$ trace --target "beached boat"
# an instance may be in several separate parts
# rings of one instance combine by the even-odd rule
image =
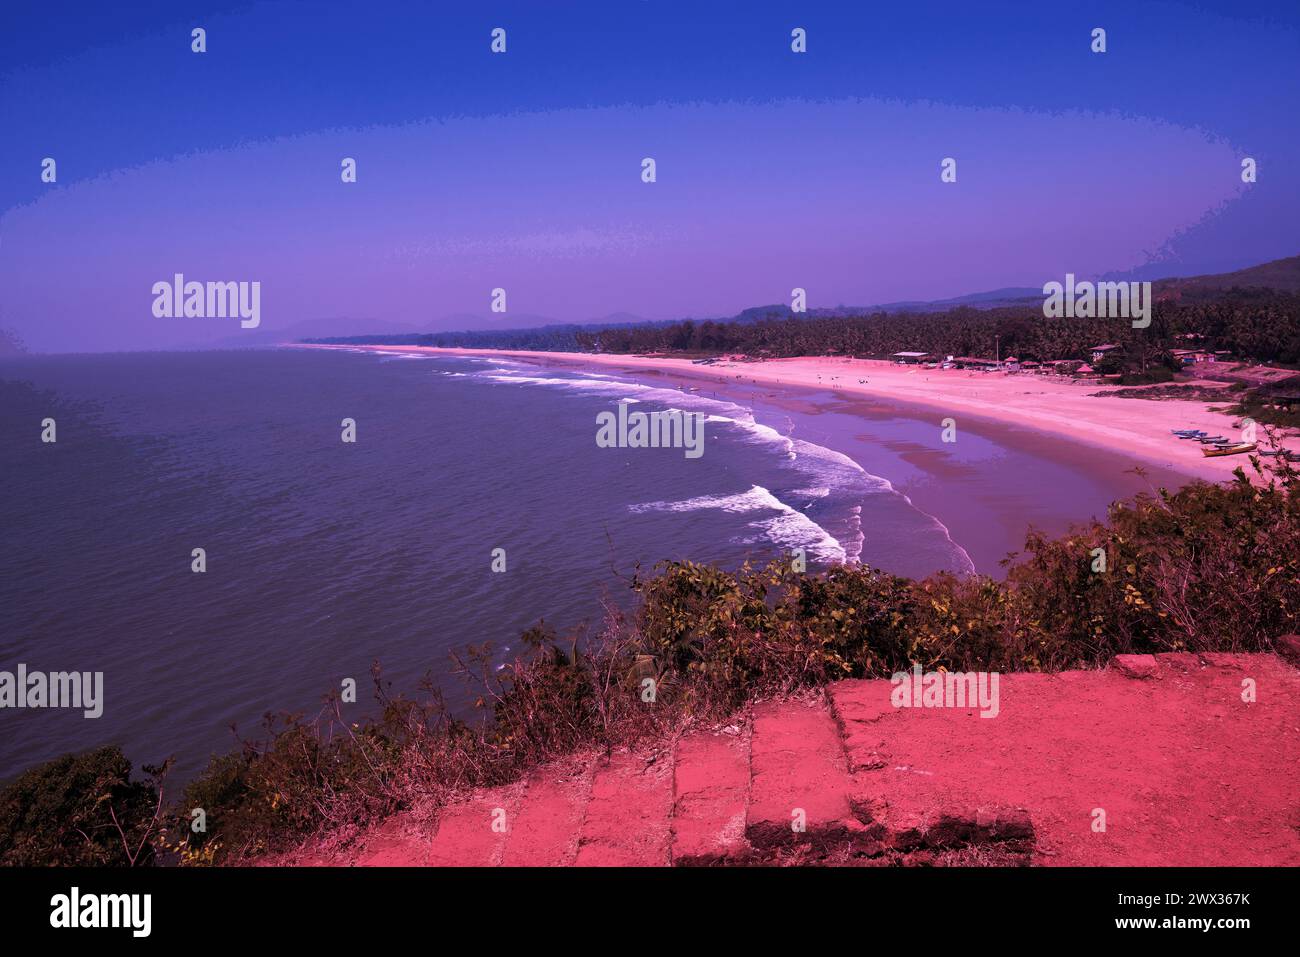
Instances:
[[[1226,436],[1218,435],[1220,436],[1201,436],[1196,439],[1202,444],[1210,444],[1228,441]]]
[[[1202,448],[1203,455],[1209,457],[1213,457],[1240,454],[1256,451],[1256,443],[1237,443],[1237,444],[1215,447]]]
[[[1171,434],[1172,434],[1182,437],[1188,437],[1202,435],[1206,434],[1204,430],[1188,429],[1181,430],[1171,430]]]

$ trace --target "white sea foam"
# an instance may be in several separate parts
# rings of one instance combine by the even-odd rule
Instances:
[[[764,539],[773,542],[785,550],[800,547],[807,549],[809,557],[825,563],[852,563],[844,545],[801,512],[792,509],[781,514],[752,524],[762,530],[762,537],[747,543],[759,543]]]
[[[521,384],[553,386],[577,392],[589,392],[609,394],[620,394],[637,387],[633,384],[618,382],[611,380],[588,377],[576,378],[564,378],[540,376],[531,376],[494,370],[493,372],[480,374],[480,378],[493,381]]]
[[[403,360],[408,360],[427,361],[435,359],[435,356],[420,354],[390,352],[382,351],[375,351],[375,353],[381,357],[379,362],[387,362]]]
[[[659,501],[630,505],[628,510],[634,513],[655,511],[668,512],[684,512],[713,509],[734,513],[741,513],[775,508],[779,509],[785,507],[768,490],[760,486],[755,485],[745,492],[722,495],[706,495],[678,501]]]
[[[638,513],[655,511],[677,513],[711,509],[736,514],[776,511],[776,515],[751,521],[747,526],[762,534],[740,538],[738,544],[756,544],[765,540],[785,548],[804,547],[816,561],[842,563],[848,560],[844,547],[822,527],[801,512],[782,501],[766,488],[754,485],[748,491],[729,495],[703,496],[677,501],[657,501],[629,506],[629,512]]]
[[[585,394],[617,396],[623,402],[652,402],[680,411],[706,412],[706,421],[724,426],[746,441],[773,448],[816,484],[787,493],[794,498],[827,498],[834,490],[848,496],[882,494],[895,495],[930,523],[946,541],[955,562],[954,571],[974,573],[974,565],[967,552],[952,539],[949,529],[934,516],[917,508],[905,494],[898,492],[888,479],[869,472],[847,454],[785,434],[756,420],[751,410],[735,402],[670,388],[642,384],[595,372],[565,377],[550,375],[525,375],[498,369],[479,373],[477,377],[500,382],[547,386]],[[817,555],[810,543],[826,538],[817,548],[837,558],[823,560],[857,562],[865,541],[858,504],[848,507],[838,539],[816,522],[772,496],[781,515],[758,524],[767,538],[789,548],[794,539],[804,535],[808,540],[795,543],[810,548],[810,554]],[[721,509],[725,511],[746,511],[725,502],[733,497],[702,496],[676,505]],[[753,490],[739,497],[752,504]],[[823,494],[809,496],[808,491],[824,489]]]
[[[826,487],[809,488],[793,489],[789,492],[793,496],[819,499],[827,497],[830,493],[830,488]]]

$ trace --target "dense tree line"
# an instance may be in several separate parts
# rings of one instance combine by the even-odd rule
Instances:
[[[612,328],[623,328],[609,324],[557,324],[534,328],[450,331],[434,333],[322,337],[304,340],[312,343],[358,345],[410,345],[439,348],[502,349],[538,351],[584,351],[579,337],[596,335]],[[652,329],[671,324],[666,322],[651,322],[636,327]]]
[[[1040,308],[1021,307],[980,310],[966,306],[938,313],[879,313],[857,316],[769,317],[754,322],[693,320],[652,327],[632,326],[577,333],[576,342],[583,350],[619,353],[679,352],[728,353],[778,357],[833,354],[882,359],[900,351],[920,351],[942,356],[1008,357],[1039,360],[1088,359],[1091,347],[1105,342],[1121,345],[1128,364],[1138,368],[1157,362],[1173,348],[1227,349],[1237,358],[1300,365],[1300,296],[1255,290],[1234,290],[1199,302],[1157,301],[1149,327],[1135,330],[1128,319],[1045,319]],[[1196,341],[1175,338],[1190,333],[1205,337]]]
[[[463,331],[420,334],[352,336],[348,337],[328,337],[305,340],[312,343],[356,345],[408,345],[441,348],[464,348],[507,349],[541,351],[580,351],[577,335],[584,327],[576,325],[558,325],[532,329]]]
[[[420,334],[335,337],[307,340],[320,343],[627,353],[682,352],[700,354],[738,353],[776,357],[832,354],[884,359],[899,351],[923,351],[937,356],[1014,357],[1038,360],[1070,359],[1089,360],[1091,347],[1108,342],[1123,346],[1121,366],[1143,370],[1166,361],[1169,351],[1176,348],[1227,349],[1237,358],[1300,366],[1300,296],[1272,291],[1235,289],[1192,300],[1157,300],[1149,327],[1135,330],[1128,318],[1046,319],[1038,304],[987,309],[964,306],[940,312],[882,312],[850,315],[841,310],[799,315],[773,309],[765,315],[752,309],[733,319],[693,319],[625,325],[572,324],[510,330],[477,330]],[[1191,333],[1204,337],[1193,341],[1176,337]]]

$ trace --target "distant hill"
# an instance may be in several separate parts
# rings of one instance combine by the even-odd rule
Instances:
[[[583,323],[562,323],[547,317],[525,314],[501,316],[467,313],[441,317],[436,324],[441,327],[459,326],[462,331],[425,332],[391,323],[382,329],[373,321],[359,323],[346,320],[316,320],[271,333],[267,337],[337,342],[387,342],[508,348],[577,349],[577,335],[619,327],[664,327],[678,322],[751,323],[771,319],[817,319],[900,313],[937,314],[965,307],[984,311],[1020,307],[1038,308],[1043,298],[1041,287],[1006,287],[939,300],[925,301],[901,301],[865,306],[839,306],[809,309],[806,313],[794,314],[786,303],[749,307],[730,317],[691,317],[681,320],[648,320],[629,312],[618,312]],[[1153,295],[1178,301],[1201,301],[1235,288],[1300,293],[1300,256],[1294,256],[1227,273],[1153,280]],[[1136,278],[1137,273],[1109,274],[1101,278],[1114,281]],[[249,340],[240,336],[238,342],[249,345]]]
[[[1233,288],[1252,289],[1268,289],[1281,292],[1300,293],[1300,256],[1293,256],[1226,273],[1179,278],[1169,278],[1156,281],[1153,285],[1153,291],[1157,297],[1180,299],[1189,298],[1202,298],[1204,294],[1225,291]]]
[[[810,309],[805,313],[794,314],[786,303],[745,309],[724,321],[749,322],[774,317],[791,318],[797,315],[810,318],[818,318],[905,312],[923,314],[944,312],[964,306],[985,310],[1040,304],[1043,297],[1041,287],[1007,287],[933,301],[908,300],[865,306]],[[1153,294],[1158,298],[1199,299],[1232,289],[1264,289],[1289,293],[1300,293],[1300,256],[1293,256],[1227,273],[1185,277],[1171,277],[1153,281]],[[1131,275],[1109,274],[1101,278],[1108,280],[1130,279]]]
[[[28,351],[22,339],[13,329],[5,328],[0,328],[0,356],[24,354]]]
[[[947,299],[920,302],[916,301],[906,301],[890,303],[869,307],[871,312],[940,312],[963,306],[985,309],[992,309],[1025,304],[1032,301],[1040,303],[1043,297],[1041,287],[1006,287],[990,291],[965,295]]]
[[[858,316],[883,312],[888,313],[912,312],[921,313],[941,312],[962,306],[987,309],[1026,304],[1042,299],[1041,288],[1009,287],[1000,289],[934,301],[910,300],[863,306],[843,306],[812,308],[803,313],[795,314],[788,304],[781,303],[747,308],[733,316],[712,319],[713,321],[752,322],[774,317],[783,319],[797,317],[816,318]]]
[[[438,332],[457,329],[507,330],[512,329],[530,329],[569,324],[561,320],[543,315],[508,311],[504,313],[482,313],[464,312],[445,315],[421,326],[420,332]]]
[[[605,316],[592,319],[588,322],[588,325],[604,326],[630,324],[645,324],[653,321],[633,313],[625,311],[619,311]]]
[[[200,344],[197,348],[240,348],[263,347],[287,341],[298,341],[344,335],[400,335],[418,332],[416,327],[401,323],[344,317],[332,317],[299,321],[283,327],[242,330],[233,335],[217,340]]]
[[[473,328],[484,329],[530,329],[557,326],[575,326],[585,328],[601,328],[614,325],[644,324],[652,321],[626,310],[578,322],[572,322],[536,314],[508,312],[500,314],[486,313],[455,313],[442,316],[425,327],[424,331],[439,332]]]
[[[579,324],[551,322],[519,328],[485,328],[443,331],[391,333],[385,332],[310,336],[297,340],[314,343],[365,345],[410,345],[449,348],[491,348],[542,351],[580,351],[579,337],[617,328],[652,328],[671,325],[679,320],[649,320],[626,313],[617,313],[592,322]]]

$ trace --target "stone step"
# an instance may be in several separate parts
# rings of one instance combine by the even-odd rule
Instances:
[[[672,863],[680,867],[744,862],[752,851],[745,835],[750,775],[749,728],[737,725],[719,732],[694,732],[681,737],[676,749],[674,767],[674,801],[672,813]]]
[[[520,796],[518,811],[510,825],[501,862],[502,866],[523,867],[547,867],[572,865],[577,855],[579,838],[592,787],[593,762],[588,759],[560,763],[546,767],[529,778]]]
[[[426,866],[429,847],[429,835],[405,815],[395,815],[373,830],[355,860],[356,866],[371,867],[399,867]]]
[[[426,866],[480,867],[500,865],[510,824],[514,816],[522,786],[515,785],[508,788],[496,788],[481,792],[469,801],[451,805],[443,809],[425,861]]]
[[[938,781],[932,767],[904,762],[898,755],[894,734],[900,721],[934,713],[934,709],[896,708],[891,699],[896,686],[888,680],[855,680],[836,683],[828,688],[833,714],[839,725],[855,787],[850,799],[857,819],[880,826],[883,847],[907,855],[920,849],[939,850],[998,842],[1033,842],[1033,828],[1027,810],[990,795],[986,799],[949,787],[941,770]],[[898,800],[895,785],[900,782],[919,791],[930,788],[930,797],[923,807]],[[979,718],[977,706],[948,710],[950,717],[960,714],[975,735],[983,729],[968,722],[996,720]],[[943,737],[950,729],[931,724],[927,732]],[[964,746],[973,751],[979,750],[969,743]]]
[[[852,788],[838,729],[821,694],[808,699],[760,703],[753,710],[751,743],[751,777],[746,836],[759,852],[802,845],[818,850],[849,843],[857,836],[858,827],[852,819],[849,798]]]
[[[1103,670],[999,675],[998,715],[984,719],[976,706],[895,708],[889,680],[838,682],[821,695],[755,705],[749,723],[719,732],[691,732],[671,747],[617,753],[608,759],[580,758],[548,766],[511,787],[485,790],[444,809],[434,834],[407,814],[376,826],[352,861],[367,866],[520,866],[778,863],[1034,864],[1159,866],[1300,865],[1300,721],[1300,671],[1272,654],[1132,655]],[[347,863],[319,855],[302,863]],[[791,826],[801,811],[804,830]]]
[[[575,862],[576,866],[666,866],[670,863],[672,794],[673,780],[671,750],[616,752],[607,764],[595,770]]]
[[[1287,813],[1300,789],[1300,726],[1293,715],[1300,696],[1300,673],[1272,655],[1173,655],[1136,656],[1100,671],[1000,675],[997,716],[982,718],[978,707],[892,707],[888,680],[840,682],[828,689],[854,774],[854,805],[860,817],[880,823],[897,850],[1022,841],[1028,843],[1033,863],[1084,866],[1196,866],[1300,863],[1300,839]],[[1255,701],[1242,700],[1246,687],[1255,689]]]

